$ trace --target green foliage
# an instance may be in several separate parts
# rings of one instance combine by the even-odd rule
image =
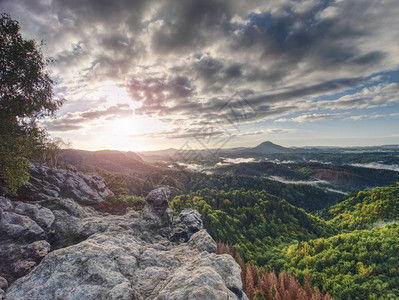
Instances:
[[[145,203],[145,198],[143,197],[131,195],[123,195],[118,197],[112,196],[108,196],[101,202],[94,207],[101,211],[109,213],[118,215],[122,215],[126,213],[128,208],[139,211],[144,207]]]
[[[107,172],[107,171],[97,168],[96,170],[99,175],[103,177],[106,182],[109,189],[114,193],[114,197],[117,198],[127,195],[129,193],[128,189],[124,187],[126,184],[125,179],[123,174]]]
[[[285,271],[281,272],[277,275],[274,271],[268,272],[264,267],[260,267],[250,263],[245,264],[242,259],[240,253],[233,249],[231,245],[219,242],[217,244],[217,254],[229,254],[235,259],[241,268],[241,276],[243,285],[243,289],[250,300],[273,300],[277,299],[292,300],[329,300],[333,299],[328,292],[326,293],[321,292],[317,287],[312,289],[309,275],[306,276],[302,285],[295,276]],[[275,296],[278,292],[279,296]]]
[[[26,154],[24,150],[28,148],[28,140],[21,138],[14,138],[7,134],[0,134],[0,184],[3,180],[3,185],[6,186],[9,193],[15,194],[18,188],[24,184],[29,178],[29,169],[30,165],[29,161],[24,158]]]
[[[53,115],[60,105],[62,101],[53,99],[53,87],[54,83],[46,69],[47,62],[43,57],[40,47],[34,40],[24,40],[19,32],[20,28],[18,22],[13,20],[6,14],[2,14],[0,18],[0,85],[1,97],[0,108],[3,114],[8,116],[21,118],[29,118],[30,120],[39,119],[45,116]]]
[[[313,283],[332,294],[337,299],[394,299],[399,296],[399,255],[399,226],[395,225],[375,228],[371,230],[356,231],[327,238],[320,238],[292,245],[285,250],[286,269],[295,274],[300,278],[304,278],[305,274],[310,273]],[[397,296],[391,298],[392,294]]]
[[[360,191],[355,195],[331,207],[321,215],[332,220],[330,222],[339,228],[352,230],[357,229],[365,229],[383,222],[399,222],[399,182],[398,184],[388,187],[380,187],[369,190]]]
[[[107,196],[105,200],[97,205],[96,208],[102,211],[114,214],[125,214],[128,208],[136,210],[140,210],[144,207],[145,201],[144,197],[133,195],[129,195],[129,191],[126,187],[125,175],[118,173],[114,173],[108,172],[98,168],[96,168],[97,173],[102,176],[105,180],[109,189],[115,194]]]
[[[326,222],[315,217],[264,191],[246,190],[229,190],[229,192],[205,189],[186,195],[175,196],[171,206],[178,211],[186,207],[193,207],[201,212],[205,227],[214,239],[230,244],[230,252],[245,271],[246,266],[238,253],[242,255],[244,261],[254,263],[258,266],[263,266],[265,271],[289,272],[297,277],[302,286],[306,289],[306,275],[310,274],[313,284],[320,289],[329,293],[336,299],[396,299],[399,295],[399,225],[394,224],[381,227],[380,221],[398,221],[398,206],[399,184],[392,186],[362,191],[324,211],[321,215],[332,220]],[[259,284],[259,276],[253,273],[243,278],[244,286],[253,299],[261,299],[267,297]],[[373,229],[344,233],[341,232],[360,228],[370,228],[375,225]],[[339,228],[341,233],[337,234]]]
[[[37,120],[45,117],[54,115],[55,111],[61,106],[63,101],[54,99],[53,88],[54,83],[46,69],[46,63],[39,46],[34,40],[24,40],[20,34],[18,22],[11,19],[9,15],[3,13],[0,17],[0,117],[1,121],[0,128],[0,181],[6,188],[6,192],[13,193],[28,179],[29,159],[35,158],[36,150],[42,148],[45,141],[45,132],[37,127]]]
[[[252,176],[226,175],[210,175],[199,173],[184,171],[175,171],[165,170],[159,173],[161,181],[164,176],[172,177],[180,184],[175,186],[179,189],[176,194],[183,194],[207,188],[211,189],[227,191],[231,189],[237,190],[240,189],[248,189],[260,191],[265,190],[267,193],[284,199],[291,204],[309,211],[313,211],[327,207],[343,196],[336,193],[327,192],[320,188],[308,185],[291,184],[287,184],[264,178]],[[152,177],[155,186],[158,182],[156,177]]]
[[[275,245],[295,240],[304,240],[333,233],[334,229],[330,227],[323,221],[290,204],[283,200],[264,191],[242,190],[231,190],[227,192],[205,189],[186,195],[176,196],[171,203],[173,210],[180,211],[186,207],[192,207],[201,213],[204,225],[214,239],[233,244],[236,250],[240,252],[245,260],[255,262],[259,265],[265,264],[268,259],[263,250]]]

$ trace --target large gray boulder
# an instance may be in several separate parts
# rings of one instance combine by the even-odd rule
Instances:
[[[71,198],[65,198],[66,195],[72,195],[82,203],[97,203],[103,200],[103,197],[111,193],[102,178],[80,174],[70,170],[51,169],[45,166],[31,165],[32,178],[20,192],[21,201],[12,201],[0,195],[0,275],[6,278],[10,283],[30,272],[52,248],[57,248],[75,243],[87,237],[77,235],[83,221],[87,218],[95,216],[99,217],[101,214],[90,207],[83,207]]]
[[[37,204],[31,204],[14,201],[13,202],[3,197],[0,198],[0,276],[11,282],[31,271],[50,250],[50,244],[45,239],[51,239],[51,226],[54,221],[54,216],[50,210]]]
[[[6,299],[39,299],[43,300],[66,299],[174,299],[240,299],[242,295],[242,286],[240,276],[240,269],[231,256],[227,255],[218,255],[205,251],[201,251],[186,244],[176,245],[162,238],[151,243],[145,242],[133,232],[122,232],[116,233],[109,232],[93,235],[83,242],[48,254],[34,270],[26,276],[19,279],[7,290]]]
[[[204,228],[200,213],[192,208],[184,208],[181,212],[173,224],[170,237],[170,240],[177,242],[187,242],[194,233]]]
[[[59,170],[53,171],[45,167],[36,167],[47,174],[46,180],[37,178],[37,185],[31,190],[33,202],[12,201],[0,196],[0,299],[14,300],[23,299],[35,300],[58,299],[241,299],[247,299],[243,292],[240,274],[240,268],[230,255],[216,255],[216,243],[204,229],[200,214],[192,209],[184,209],[178,217],[173,217],[169,204],[170,191],[164,187],[153,191],[147,196],[145,207],[141,213],[130,210],[123,216],[101,213],[88,206],[83,206],[61,189],[57,190],[58,186],[63,184],[65,177]],[[44,185],[50,192],[43,193],[40,184]],[[75,174],[78,178],[84,178],[79,174]]]

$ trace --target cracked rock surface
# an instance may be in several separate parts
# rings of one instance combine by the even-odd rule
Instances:
[[[41,300],[52,299],[189,299],[248,299],[242,290],[240,268],[230,255],[216,255],[216,243],[205,230],[199,213],[191,209],[184,209],[177,218],[172,216],[169,204],[170,191],[166,188],[160,188],[151,192],[146,199],[146,205],[142,212],[128,211],[123,217],[101,213],[88,206],[81,206],[88,201],[76,201],[76,195],[101,195],[107,188],[102,185],[102,179],[92,177],[87,185],[73,185],[76,192],[43,193],[37,182],[31,193],[29,200],[22,202],[0,197],[0,299],[14,300],[23,299]],[[66,182],[60,174],[70,177],[69,171],[53,171],[45,167],[36,166],[36,177],[44,178],[54,176],[61,182]],[[58,184],[55,179],[47,178],[43,183],[49,190],[57,191]],[[77,177],[87,176],[74,172]],[[47,183],[54,185],[51,189]]]

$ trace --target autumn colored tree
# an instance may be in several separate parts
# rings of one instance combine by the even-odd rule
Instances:
[[[243,284],[244,291],[250,300],[332,300],[333,298],[329,293],[325,293],[316,288],[313,291],[311,284],[310,275],[305,276],[304,284],[302,285],[294,275],[284,271],[280,272],[277,277],[276,272],[268,272],[262,267],[258,267],[253,264],[244,264],[238,252],[233,249],[229,244],[218,242],[217,245],[217,253],[220,254],[224,253],[232,255],[240,265],[242,271],[241,275]]]

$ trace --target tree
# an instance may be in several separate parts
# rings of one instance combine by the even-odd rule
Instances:
[[[47,116],[54,116],[55,112],[63,104],[63,99],[55,99],[53,89],[54,84],[46,67],[50,61],[44,59],[41,49],[43,43],[38,44],[33,40],[24,40],[19,32],[20,27],[18,22],[11,19],[8,14],[0,14],[0,143],[0,183],[5,186],[7,192],[15,193],[20,186],[29,178],[30,159],[34,159],[37,149],[43,149],[48,140],[46,131],[38,127],[37,121]]]

